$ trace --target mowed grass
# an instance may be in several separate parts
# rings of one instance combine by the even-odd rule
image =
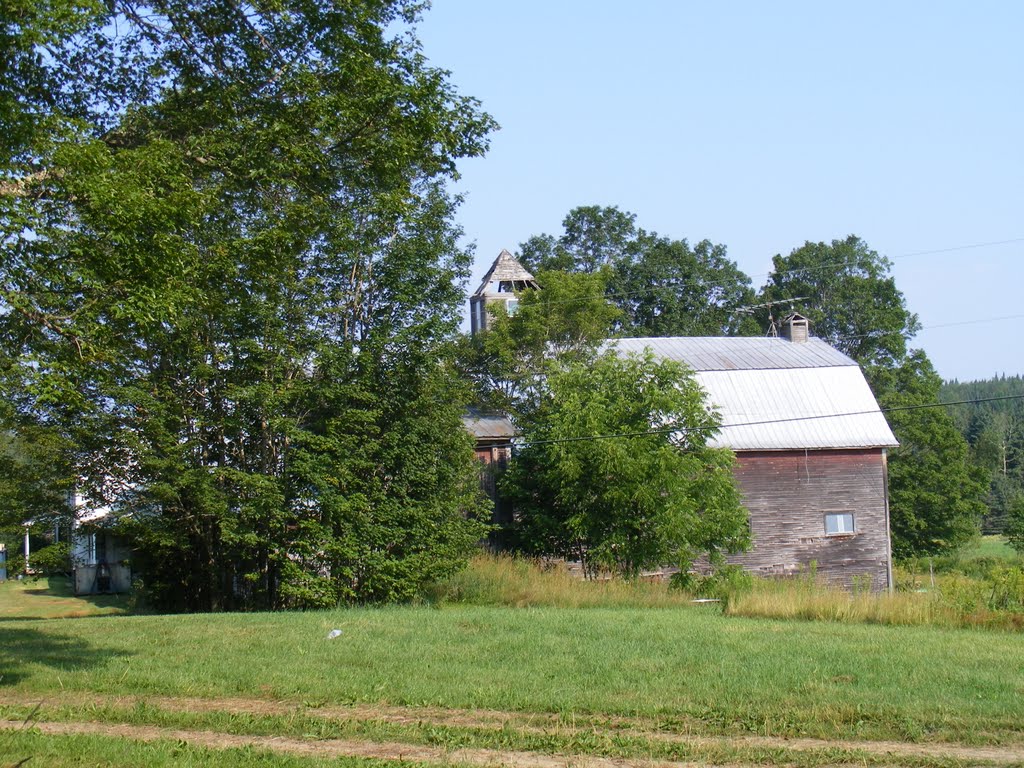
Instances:
[[[249,747],[210,749],[169,739],[150,742],[138,742],[112,736],[96,735],[48,735],[27,731],[0,731],[0,765],[18,765],[20,760],[26,760],[25,767],[45,766],[49,768],[80,768],[84,766],[145,766],[149,768],[208,768],[327,768],[397,768],[401,765],[410,766],[416,763],[338,757],[326,758],[287,755]]]
[[[958,554],[963,559],[991,558],[996,559],[1004,559],[1010,561],[1020,560],[1020,555],[1010,546],[1005,537],[998,535],[988,535],[979,537],[963,547]]]
[[[988,743],[1024,739],[1024,645],[1017,635],[966,630],[815,623],[729,618],[710,608],[584,609],[479,607],[405,608],[299,613],[84,618],[73,622],[32,621],[0,622],[0,690],[59,701],[61,691],[88,692],[99,701],[120,695],[266,698],[318,706],[359,702],[573,714],[624,715],[658,719],[674,729],[702,733],[745,733],[852,738],[928,739]],[[340,638],[326,639],[334,627],[343,630]]]
[[[11,579],[0,583],[0,619],[23,618],[69,618],[124,613],[128,602],[127,595],[100,595],[85,597],[75,597],[69,579],[62,577],[43,577],[20,580]]]

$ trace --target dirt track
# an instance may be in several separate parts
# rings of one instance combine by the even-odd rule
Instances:
[[[448,726],[487,730],[512,729],[520,733],[571,735],[579,733],[634,737],[653,742],[691,746],[782,750],[801,753],[843,750],[892,759],[893,764],[915,758],[956,760],[968,764],[1024,764],[1024,744],[984,747],[945,743],[920,743],[751,736],[709,736],[667,732],[648,721],[620,718],[588,719],[575,725],[555,716],[513,712],[360,705],[337,707],[316,707],[257,699],[202,699],[154,697],[121,697],[103,702],[108,707],[130,711],[140,704],[168,712],[213,712],[270,716],[300,715],[338,721]],[[525,768],[559,768],[572,765],[581,768],[682,768],[699,763],[585,755],[546,754],[542,752],[493,749],[452,749],[415,743],[353,739],[308,739],[233,734],[204,730],[187,730],[143,725],[88,721],[46,722],[46,709],[49,705],[66,707],[86,703],[84,697],[62,694],[58,700],[44,701],[30,726],[48,734],[99,734],[140,741],[171,739],[209,748],[251,747],[298,755],[347,756],[429,763],[514,766]],[[33,707],[41,702],[39,697],[5,696],[5,704]],[[0,730],[27,728],[23,721],[0,721]]]

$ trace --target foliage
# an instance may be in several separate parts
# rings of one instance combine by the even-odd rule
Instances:
[[[572,575],[561,562],[552,563],[520,556],[478,554],[466,569],[434,585],[428,594],[428,599],[435,604],[510,606],[520,608],[545,606],[567,608],[645,607],[658,608],[689,605],[691,596],[679,590],[672,590],[662,581],[627,580],[616,577],[586,580]]]
[[[676,589],[699,598],[718,600],[726,607],[735,597],[753,590],[755,583],[755,576],[741,566],[735,565],[722,565],[708,574],[689,571],[681,571],[672,575],[671,586]]]
[[[866,367],[899,365],[907,354],[907,342],[920,328],[917,316],[907,310],[905,300],[889,272],[892,264],[856,236],[852,235],[843,240],[833,240],[830,244],[808,242],[785,257],[777,254],[773,260],[773,270],[760,296],[764,301],[783,302],[802,297],[791,305],[809,320],[813,333]]]
[[[68,441],[53,427],[36,423],[15,412],[9,403],[0,403],[0,532],[5,528],[20,528],[25,522],[32,521],[40,525],[57,522],[67,525],[71,511],[67,503],[67,495],[73,486],[73,455]]]
[[[618,335],[633,337],[692,335],[734,335],[757,332],[752,319],[736,310],[753,302],[750,280],[728,257],[725,246],[703,240],[693,247],[685,240],[675,240],[638,228],[635,223],[636,216],[615,207],[583,206],[571,210],[563,221],[563,234],[557,238],[549,234],[536,235],[520,245],[520,259],[530,269],[553,269],[584,273],[607,272],[607,297],[620,312],[615,328]]]
[[[53,576],[70,573],[71,567],[71,554],[70,545],[66,542],[56,542],[31,553],[30,558],[30,563],[33,573],[48,576]]]
[[[1024,495],[1024,377],[1000,375],[989,380],[969,382],[945,382],[941,394],[945,402],[958,402],[976,400],[981,402],[952,406],[950,410],[958,428],[970,445],[972,460],[991,474],[987,503],[988,510],[982,523],[984,533],[1003,533],[1011,522],[1011,509],[1019,497]]]
[[[645,357],[621,358],[611,349],[589,361],[568,362],[553,366],[537,411],[523,429],[524,446],[515,457],[502,486],[518,511],[520,546],[527,552],[578,559],[590,577],[605,569],[633,578],[644,568],[674,563],[687,570],[696,558],[704,554],[715,560],[721,551],[737,552],[749,543],[747,520],[731,473],[732,453],[706,447],[717,423],[705,409],[702,390],[678,363]]]
[[[1008,522],[1006,532],[1007,538],[1012,547],[1019,553],[1024,554],[1024,493],[1017,496],[1015,500],[1008,510]]]
[[[890,410],[887,416],[901,446],[891,450],[889,463],[890,519],[894,555],[898,558],[934,554],[954,550],[978,534],[987,478],[984,472],[970,462],[967,445],[956,429],[948,413],[942,408],[913,408],[938,401],[941,381],[922,352],[914,352],[896,369],[874,369],[872,380],[882,408],[910,408],[914,410]]]
[[[609,335],[620,311],[604,299],[608,276],[607,269],[592,273],[573,273],[557,271],[540,271],[537,276],[541,291],[525,291],[518,296],[518,311],[510,317],[501,307],[490,310],[495,313],[486,331],[463,339],[459,357],[462,372],[473,384],[476,401],[483,407],[510,414],[518,420],[537,408],[536,396],[541,390],[545,372],[551,358],[586,359]]]
[[[953,550],[977,532],[984,505],[986,478],[971,464],[967,446],[946,411],[929,406],[938,401],[941,382],[923,351],[908,349],[908,342],[919,327],[917,317],[906,308],[905,300],[889,272],[891,263],[853,235],[827,243],[808,243],[785,256],[774,257],[774,270],[760,298],[775,302],[793,299],[792,308],[809,319],[813,333],[850,356],[861,365],[882,408],[893,409],[886,414],[900,446],[891,451],[889,465],[891,528],[894,556],[902,558]]]
[[[5,19],[4,34],[20,41],[5,53],[19,74],[4,84],[0,106],[17,120],[10,150],[0,158],[0,372],[23,420],[54,430],[73,446],[74,478],[94,503],[112,505],[136,535],[155,601],[169,608],[195,610],[332,604],[338,600],[399,599],[462,562],[481,527],[473,520],[472,455],[458,419],[465,393],[446,383],[470,254],[458,248],[453,199],[445,190],[458,158],[481,154],[493,122],[425,61],[413,32],[420,4],[403,0],[338,4],[322,0],[241,7],[228,0],[175,4],[52,0]]]

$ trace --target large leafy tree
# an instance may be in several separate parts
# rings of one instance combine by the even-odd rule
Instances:
[[[809,318],[813,334],[829,342],[861,364],[881,406],[904,409],[887,414],[900,447],[892,451],[890,465],[891,530],[895,555],[903,557],[930,554],[957,547],[978,530],[985,490],[983,480],[970,462],[967,446],[945,409],[929,407],[938,402],[941,382],[923,351],[910,349],[909,342],[920,326],[916,316],[907,309],[905,300],[890,273],[891,264],[855,235],[828,243],[806,243],[786,256],[775,255],[773,272],[760,296],[764,302],[789,306]]]
[[[61,430],[77,446],[77,479],[92,497],[130,510],[155,597],[171,607],[204,610],[245,606],[304,605],[407,596],[425,579],[456,567],[481,530],[465,512],[475,507],[470,446],[458,420],[461,394],[448,367],[469,256],[459,249],[446,187],[457,158],[482,153],[492,121],[424,60],[412,31],[420,5],[402,0],[337,4],[323,0],[275,3],[53,0],[7,5],[0,35],[17,43],[5,49],[0,108],[13,123],[0,164],[0,339],[10,387],[24,394],[23,415]]]
[[[891,263],[858,237],[851,234],[847,239],[815,243],[807,242],[786,256],[776,255],[773,259],[773,270],[761,294],[761,300],[792,307],[808,318],[814,334],[867,367],[897,365],[905,359],[908,351],[907,343],[920,328],[917,316],[907,309],[905,299],[890,273]]]
[[[614,207],[584,206],[571,210],[563,221],[563,233],[557,237],[547,234],[533,236],[520,246],[522,262],[530,268],[592,273],[602,269],[607,275],[607,297],[621,311],[614,330],[621,336],[735,335],[758,332],[752,317],[738,310],[754,303],[750,280],[728,257],[725,246],[703,240],[693,247],[685,240],[674,240],[636,227],[636,215]]]
[[[634,577],[643,569],[673,563],[685,570],[701,555],[716,561],[721,553],[739,551],[749,544],[747,517],[732,476],[732,452],[706,446],[717,424],[706,410],[701,389],[679,363],[654,360],[652,356],[624,358],[611,351],[596,356],[553,365],[536,412],[523,426],[524,447],[518,452],[502,485],[515,504],[519,518],[518,537],[522,548],[538,554],[563,556],[581,561],[588,576],[607,570]]]
[[[580,273],[551,270],[536,273],[541,290],[528,290],[520,294],[517,311],[510,316],[500,307],[488,309],[493,314],[486,331],[463,339],[460,354],[462,374],[472,383],[477,403],[487,408],[507,413],[518,421],[537,408],[537,398],[543,390],[543,381],[553,360],[557,358],[563,361],[587,359],[609,336],[621,312],[605,299],[608,269],[590,273]]]

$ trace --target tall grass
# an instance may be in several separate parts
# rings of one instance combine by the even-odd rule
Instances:
[[[724,610],[726,615],[735,616],[908,626],[973,627],[1009,630],[1024,630],[1024,611],[1016,596],[1020,584],[1016,574],[1009,570],[1002,582],[986,582],[954,574],[938,577],[934,588],[920,591],[899,591],[892,593],[853,592],[824,584],[811,577],[774,581],[758,580],[751,591],[733,596]]]
[[[569,573],[562,565],[546,567],[542,562],[505,555],[481,555],[475,557],[465,570],[434,587],[428,598],[434,603],[523,607],[558,607],[562,608],[621,607],[660,608],[691,604],[691,596],[676,590],[671,590],[665,581],[627,581],[622,579],[584,580]]]

